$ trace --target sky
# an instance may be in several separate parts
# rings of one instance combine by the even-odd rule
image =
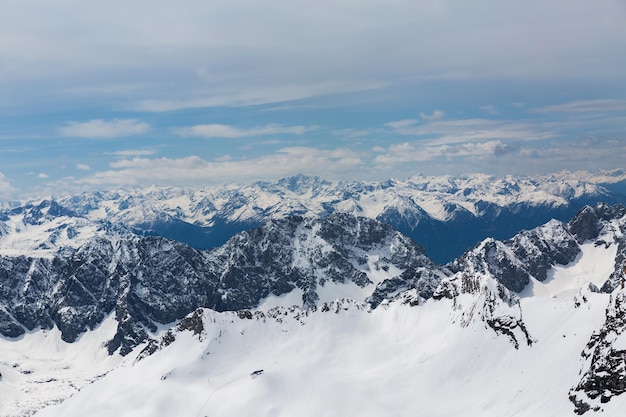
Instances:
[[[54,0],[0,0],[0,199],[10,199],[30,195],[59,195],[97,189],[155,185],[194,186],[273,179],[301,173],[325,178],[375,180],[413,176],[480,172],[497,175],[625,168],[626,147],[626,0],[508,0],[314,0],[188,0],[181,2],[158,0]]]

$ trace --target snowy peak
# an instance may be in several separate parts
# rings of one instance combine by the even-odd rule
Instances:
[[[605,204],[600,204],[595,207],[586,206],[567,224],[554,220],[531,230],[523,231],[505,241],[500,241],[490,238],[486,239],[464,255],[449,265],[451,271],[484,274],[491,276],[511,291],[521,293],[531,282],[540,283],[553,280],[555,269],[571,264],[578,260],[584,250],[588,252],[598,252],[593,256],[598,257],[601,252],[609,257],[610,274],[599,275],[604,278],[602,282],[594,282],[606,292],[611,292],[616,285],[616,279],[621,273],[619,266],[623,260],[626,247],[624,232],[626,228],[626,208],[621,205],[609,206]]]
[[[532,333],[522,318],[522,310],[518,294],[524,297],[539,296],[554,299],[564,299],[572,305],[579,306],[587,300],[586,292],[610,292],[621,284],[626,247],[623,231],[626,226],[626,211],[622,205],[610,206],[600,204],[595,207],[585,207],[567,224],[554,220],[534,229],[521,232],[512,238],[503,242],[488,238],[448,266],[455,274],[442,280],[434,295],[435,300],[452,300],[457,319],[461,324],[466,325],[474,320],[481,320],[498,333],[507,335],[517,348],[524,339],[528,345],[533,342]]]
[[[478,322],[482,322],[497,334],[507,337],[515,348],[519,349],[521,345],[531,346],[534,342],[522,317],[522,311],[518,297],[496,280],[487,274],[475,272],[457,273],[441,282],[433,297],[437,302],[451,301],[450,309],[453,322],[457,322],[463,327],[467,327]]]
[[[227,284],[233,293],[225,296],[238,298],[240,294],[258,287],[257,298],[278,297],[295,289],[302,294],[302,305],[306,307],[338,298],[351,298],[362,301],[376,293],[371,302],[377,304],[405,289],[418,288],[422,297],[429,298],[443,274],[412,241],[386,225],[367,218],[359,218],[345,214],[336,214],[324,219],[311,219],[300,217],[269,221],[258,228],[235,236],[225,245],[214,252],[221,281]],[[262,304],[267,307],[278,300],[265,299]],[[264,283],[261,287],[250,280]]]
[[[556,176],[528,177],[505,176],[501,178],[479,174],[460,176],[418,176],[405,180],[390,180],[377,182],[343,181],[327,181],[317,177],[295,176],[272,182],[260,182],[250,185],[229,185],[196,189],[156,188],[128,191],[102,191],[53,200],[65,213],[57,209],[48,211],[70,218],[78,216],[93,221],[107,221],[144,235],[157,235],[181,241],[202,250],[219,246],[237,233],[256,226],[269,219],[279,219],[295,215],[317,218],[340,212],[372,218],[387,223],[422,245],[436,262],[444,263],[456,258],[478,241],[488,237],[505,240],[522,229],[533,228],[553,218],[566,221],[584,205],[605,201],[611,203],[618,201],[618,197],[602,187],[582,181],[577,176],[561,174]],[[445,237],[458,227],[463,227],[464,233],[451,241]],[[5,209],[0,215],[0,233],[4,233],[2,222],[7,213]],[[43,202],[30,203],[35,207]]]
[[[116,334],[107,344],[109,351],[127,354],[136,346],[145,342],[160,325],[178,320],[198,307],[207,307],[218,311],[263,308],[295,304],[310,308],[340,298],[348,298],[374,305],[393,299],[403,291],[414,289],[424,298],[429,298],[447,271],[433,264],[413,242],[390,227],[374,220],[342,214],[318,220],[299,217],[268,221],[258,228],[236,235],[224,246],[211,251],[200,251],[182,243],[157,237],[111,234],[104,230],[78,247],[46,257],[2,257],[0,267],[0,331],[4,336],[15,337],[29,330],[57,327],[65,341],[73,342],[84,332],[97,326],[105,317],[114,312],[118,326]]]

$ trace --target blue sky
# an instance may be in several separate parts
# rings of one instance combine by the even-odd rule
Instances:
[[[626,154],[626,2],[619,0],[556,0],[552,1],[368,0],[163,1],[0,0],[0,198],[7,199],[28,195],[73,193],[91,189],[151,185],[196,185],[269,179],[301,173],[333,179],[378,179],[426,174],[490,173],[498,175],[623,168]]]

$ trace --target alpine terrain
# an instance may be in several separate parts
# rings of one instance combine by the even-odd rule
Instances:
[[[552,416],[579,415],[622,416],[626,404],[626,291],[624,287],[626,255],[626,206],[613,203],[621,198],[602,187],[558,176],[540,179],[471,176],[419,179],[372,184],[331,182],[303,176],[245,187],[208,190],[152,189],[139,192],[96,193],[8,204],[0,215],[0,416],[73,416],[398,415]],[[499,229],[447,262],[432,261],[422,243],[452,247],[438,250],[443,259],[465,246],[465,228],[474,237]],[[211,248],[196,243],[227,232],[228,240]],[[557,219],[584,202],[603,199],[610,201],[582,206],[565,221]],[[500,223],[511,223],[518,230],[500,239]],[[530,228],[520,225],[553,216]]]

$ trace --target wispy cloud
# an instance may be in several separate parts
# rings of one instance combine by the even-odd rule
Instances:
[[[528,111],[531,113],[545,114],[558,113],[596,113],[619,112],[626,112],[626,100],[601,99],[599,100],[586,100],[576,101],[555,105],[551,105],[535,108]]]
[[[552,129],[549,125],[528,121],[498,120],[478,118],[468,119],[444,120],[439,118],[423,122],[416,119],[410,119],[387,123],[386,126],[392,128],[396,134],[419,137],[423,144],[430,145],[455,144],[467,142],[482,142],[491,140],[516,141],[530,141],[547,139],[559,136],[558,132]]]
[[[149,124],[133,119],[116,119],[108,121],[100,119],[93,119],[86,122],[70,122],[65,126],[58,129],[59,135],[67,137],[91,138],[95,139],[112,138],[145,134],[150,128]]]
[[[397,131],[401,131],[406,128],[414,126],[416,124],[420,123],[420,119],[411,118],[413,119],[404,119],[396,121],[389,122],[384,125],[387,127],[389,127],[396,130]]]
[[[75,168],[82,171],[90,171],[91,169],[91,167],[87,164],[80,163],[75,165]]]
[[[49,175],[48,175],[44,173],[39,173],[37,176],[37,178],[41,179],[45,179],[49,178]]]
[[[155,155],[158,152],[154,149],[126,149],[128,150],[123,150],[111,152],[107,152],[106,154],[121,157],[145,156]]]
[[[359,153],[348,149],[323,150],[306,147],[291,147],[282,149],[275,153],[250,159],[234,159],[230,156],[211,161],[195,156],[174,159],[170,158],[138,158],[126,159],[110,163],[110,170],[94,173],[78,182],[96,185],[129,185],[158,183],[163,184],[174,184],[200,182],[248,181],[259,179],[259,173],[263,173],[263,178],[274,178],[301,173],[333,177],[353,172],[365,163]]]
[[[394,129],[399,132],[402,132],[404,129],[411,128],[415,125],[422,123],[426,123],[438,121],[443,119],[445,115],[444,111],[438,110],[434,110],[430,115],[423,112],[419,112],[419,118],[401,119],[403,120],[394,121],[386,123],[385,126]]]
[[[494,105],[484,105],[480,107],[481,110],[488,114],[493,115],[497,115],[498,113],[498,111]]]
[[[312,84],[287,84],[277,83],[273,88],[265,88],[255,87],[247,89],[232,88],[232,92],[208,95],[202,97],[153,99],[142,100],[129,106],[130,110],[150,112],[165,112],[191,109],[217,107],[242,107],[287,102],[328,95],[376,90],[386,87],[389,83],[369,81],[326,81]]]
[[[434,110],[431,115],[428,115],[422,112],[420,112],[420,118],[427,121],[434,121],[444,119],[442,118],[446,115],[443,111],[439,110]]]
[[[393,144],[386,150],[379,148],[378,152],[384,151],[384,154],[378,155],[373,159],[379,169],[386,169],[394,165],[412,162],[425,162],[444,157],[466,157],[497,156],[515,152],[515,149],[509,145],[500,141],[484,141],[486,142],[433,146],[422,146],[413,144],[406,142],[399,144]]]
[[[374,132],[370,129],[363,129],[347,128],[345,129],[341,129],[332,131],[332,135],[348,140],[363,138],[369,136]]]
[[[286,126],[275,124],[269,124],[265,126],[261,126],[247,129],[241,129],[233,126],[221,124],[205,124],[188,127],[173,129],[180,137],[224,138],[239,138],[282,134],[290,134],[301,135],[305,133],[319,129],[319,126]]]

